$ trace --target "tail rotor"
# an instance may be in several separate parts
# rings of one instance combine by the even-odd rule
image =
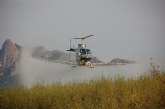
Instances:
[[[71,53],[71,44],[72,42],[70,37],[70,46],[69,57]]]
[[[69,57],[71,53],[71,51],[75,51],[74,50],[71,46],[72,46],[72,41],[70,37],[70,49],[65,51],[69,51]]]

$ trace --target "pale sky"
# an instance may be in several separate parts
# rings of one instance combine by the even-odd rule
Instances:
[[[109,61],[114,58],[119,57],[119,58],[132,59],[138,61],[149,61],[149,57],[153,57],[155,61],[161,64],[165,64],[165,42],[165,0],[0,0],[0,45],[1,47],[5,39],[10,38],[15,42],[22,46],[37,46],[41,45],[49,49],[57,49],[63,51],[69,48],[69,38],[80,37],[91,35],[95,35],[87,40],[87,47],[91,48],[93,55],[94,55],[105,61]],[[75,44],[79,41],[75,41],[74,44]]]

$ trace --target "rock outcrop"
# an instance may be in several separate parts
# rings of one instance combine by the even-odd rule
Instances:
[[[2,50],[0,48],[0,75],[2,75]]]
[[[116,65],[120,65],[131,64],[135,63],[135,61],[123,59],[117,58],[113,59],[110,63],[107,64]]]
[[[17,68],[17,62],[19,57],[20,51],[20,47],[14,43],[9,39],[5,40],[5,41],[2,47],[1,53],[2,57],[1,55],[2,69],[1,67],[2,71],[0,71],[4,74],[2,75],[11,75],[15,74],[15,72]]]

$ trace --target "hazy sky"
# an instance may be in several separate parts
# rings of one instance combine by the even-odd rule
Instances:
[[[139,61],[143,60],[148,61],[150,57],[153,57],[157,62],[165,64],[165,42],[165,0],[0,0],[0,45],[1,47],[5,39],[10,38],[15,42],[23,46],[36,46],[40,45],[44,46],[49,49],[58,49],[64,52],[69,46],[69,37],[80,37],[92,34],[95,35],[86,41],[88,44],[87,46],[92,49],[93,54],[105,61],[109,61],[113,58],[119,57],[123,58],[136,60]],[[76,44],[77,41],[73,42]]]

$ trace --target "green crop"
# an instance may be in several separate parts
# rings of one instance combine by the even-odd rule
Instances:
[[[146,74],[139,77],[126,78],[118,76],[114,80],[110,77],[106,77],[102,76],[100,79],[96,79],[85,82],[74,82],[63,84],[59,82],[57,83],[48,84],[40,83],[36,84],[30,88],[22,87],[0,89],[0,109],[161,109],[165,108],[165,76],[164,72],[152,71],[151,74]]]

